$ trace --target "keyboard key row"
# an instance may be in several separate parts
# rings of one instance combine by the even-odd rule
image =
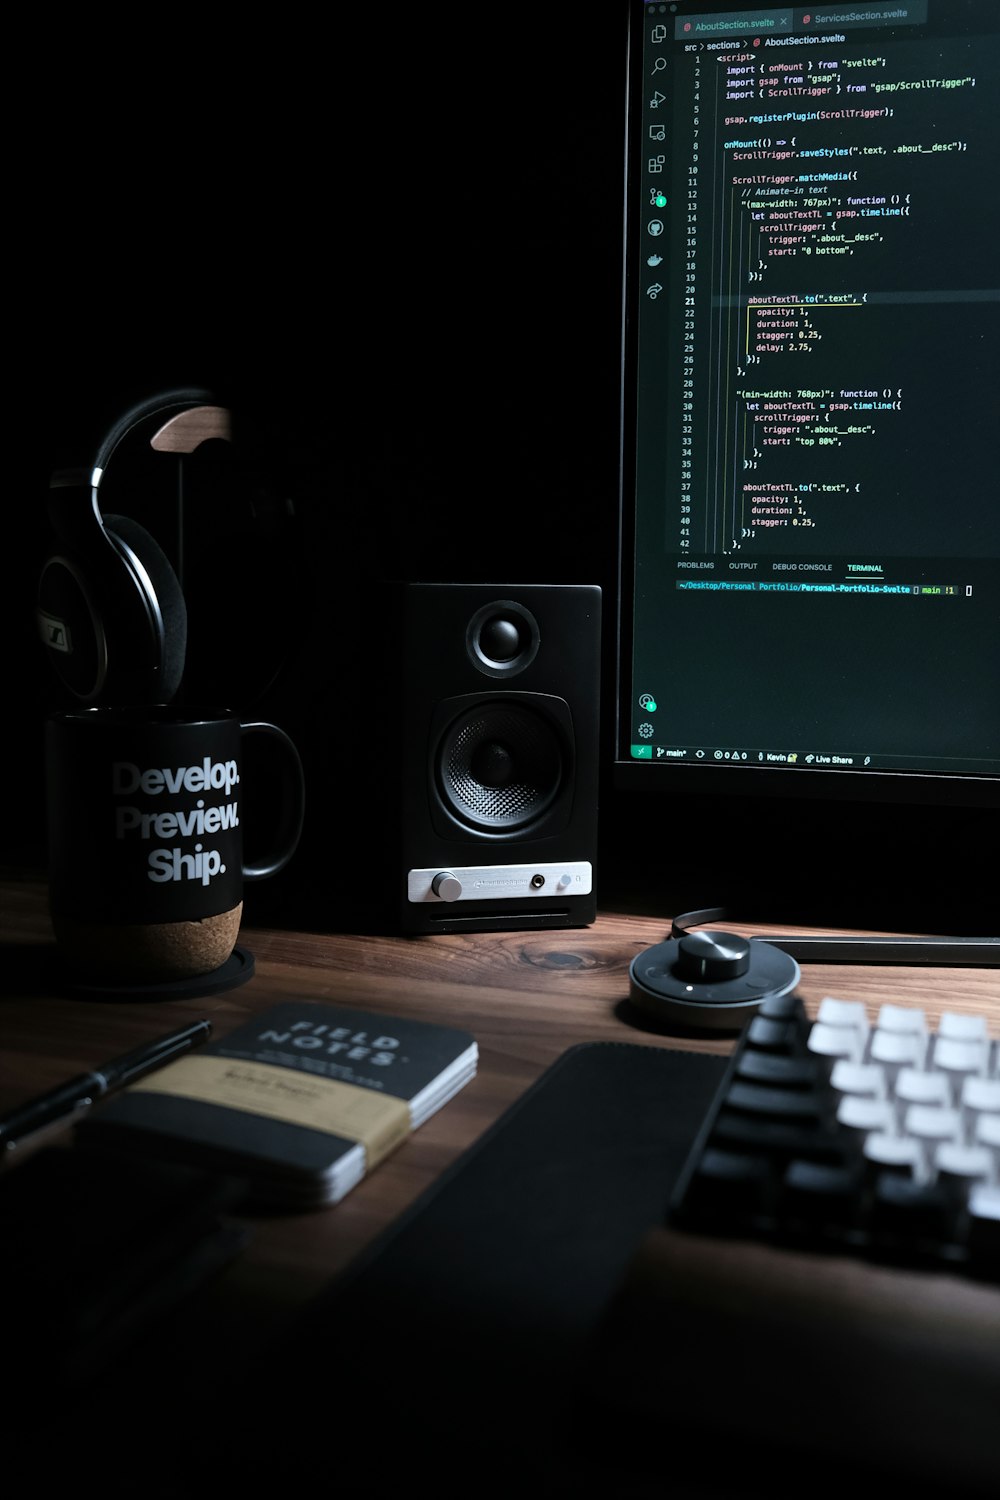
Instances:
[[[884,1030],[879,1027],[869,1030],[817,1021],[809,1041],[809,1050],[834,1062],[839,1060],[856,1065],[867,1063],[881,1067],[887,1076],[894,1077],[902,1069],[923,1070],[933,1069],[957,1081],[969,1075],[992,1079],[1000,1078],[1000,1060],[997,1045],[988,1038],[965,1038],[942,1036],[931,1033]]]
[[[1000,1280],[1000,1077],[997,1072],[997,1044],[980,1016],[945,1014],[936,1030],[928,1026],[924,1012],[883,1004],[873,1024],[861,1003],[826,999],[813,1023],[794,994],[766,1001],[742,1033],[730,1066],[682,1178],[673,1210],[674,1221],[726,1233],[746,1233],[850,1248],[878,1255],[961,1267]]]

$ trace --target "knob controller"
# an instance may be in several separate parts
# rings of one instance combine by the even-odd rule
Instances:
[[[629,998],[637,1014],[658,1023],[658,1029],[689,1031],[693,1030],[738,1031],[765,1000],[790,993],[800,981],[799,965],[790,955],[760,939],[749,939],[723,932],[702,930],[658,944],[635,956],[629,968]]]

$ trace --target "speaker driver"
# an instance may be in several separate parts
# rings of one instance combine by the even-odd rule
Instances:
[[[471,661],[478,671],[495,678],[509,678],[520,674],[535,660],[540,644],[539,627],[532,613],[520,603],[507,599],[498,599],[480,607],[471,618],[466,633],[466,647]]]
[[[441,743],[438,758],[439,791],[448,810],[466,824],[485,830],[515,830],[525,827],[547,810],[559,792],[563,782],[563,756],[559,737],[547,719],[519,704],[488,703],[460,716],[449,728]]]

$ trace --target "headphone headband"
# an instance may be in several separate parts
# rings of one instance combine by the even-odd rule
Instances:
[[[117,420],[101,442],[90,474],[81,469],[56,471],[50,478],[47,509],[64,552],[53,557],[42,571],[37,612],[40,630],[58,674],[77,697],[89,703],[110,696],[125,702],[166,702],[176,694],[184,668],[187,630],[186,608],[180,583],[156,541],[126,516],[102,517],[97,489],[112,457],[124,439],[141,424],[157,417],[164,421],[150,445],[164,452],[190,453],[209,437],[229,436],[228,414],[209,391],[199,388],[182,388],[154,396],[134,405]],[[179,420],[189,411],[199,414],[190,424]]]
[[[232,414],[210,390],[195,386],[169,389],[134,404],[117,419],[83,463],[51,472],[46,503],[56,543],[40,575],[35,617],[54,677],[78,700],[87,703],[166,703],[184,688],[214,695],[216,676],[230,683],[236,668],[229,647],[234,622],[249,614],[251,641],[243,650],[253,682],[272,682],[289,648],[284,636],[295,616],[284,597],[279,601],[270,591],[276,569],[283,574],[294,507],[290,498],[240,452],[234,438]],[[198,652],[188,673],[186,589],[189,583],[198,596]],[[137,509],[128,498],[132,488],[147,486]],[[104,478],[113,463],[120,466],[110,484]],[[166,550],[155,537],[166,531]],[[117,451],[128,438],[125,460]],[[271,602],[260,608],[262,591]]]
[[[206,390],[194,388],[184,388],[149,398],[134,406],[117,419],[100,444],[94,464],[95,471],[105,471],[114,452],[127,435],[139,424],[152,417],[177,413],[199,406],[216,404],[215,397]]]

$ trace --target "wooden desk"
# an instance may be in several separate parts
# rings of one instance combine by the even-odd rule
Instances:
[[[615,1013],[628,991],[627,967],[636,952],[667,937],[670,920],[605,911],[589,929],[408,938],[244,929],[240,940],[255,955],[255,975],[246,985],[214,998],[187,1001],[119,1003],[71,998],[45,986],[52,941],[44,883],[7,877],[0,885],[0,934],[5,966],[0,991],[0,1111],[4,1111],[76,1074],[203,1014],[220,1037],[248,1017],[289,996],[346,1004],[467,1028],[479,1041],[480,1059],[477,1078],[334,1209],[256,1221],[252,1244],[218,1286],[220,1300],[256,1298],[258,1318],[281,1320],[342,1269],[513,1102],[566,1048],[581,1042],[619,1040],[726,1054],[731,1040],[681,1039],[633,1029]],[[804,968],[800,991],[811,1007],[827,994],[863,1001],[873,1009],[886,998],[923,1006],[935,1019],[944,1005],[997,1016],[1000,1011],[1000,980],[996,970],[876,968],[816,965]]]
[[[215,998],[178,1002],[109,1002],[68,998],[47,977],[53,950],[43,882],[10,877],[0,882],[4,975],[0,993],[0,1110],[6,1110],[67,1078],[201,1015],[210,1017],[218,1037],[269,1005],[292,995],[462,1026],[474,1034],[481,1048],[478,1076],[337,1206],[308,1213],[255,1218],[247,1249],[202,1293],[182,1323],[234,1360],[280,1332],[297,1311],[333,1279],[569,1047],[580,1042],[619,1040],[726,1055],[730,1039],[680,1039],[632,1029],[617,1011],[628,990],[627,964],[638,951],[666,937],[670,920],[605,910],[588,929],[409,938],[245,928],[240,940],[255,956],[256,973],[245,985]],[[935,1021],[943,1006],[983,1012],[995,1028],[1000,1010],[1000,982],[996,970],[876,968],[841,965],[804,967],[800,991],[811,1009],[827,994],[864,1001],[872,1011],[885,999],[921,1005]],[[190,1374],[192,1397],[212,1398],[218,1371],[193,1363]]]

